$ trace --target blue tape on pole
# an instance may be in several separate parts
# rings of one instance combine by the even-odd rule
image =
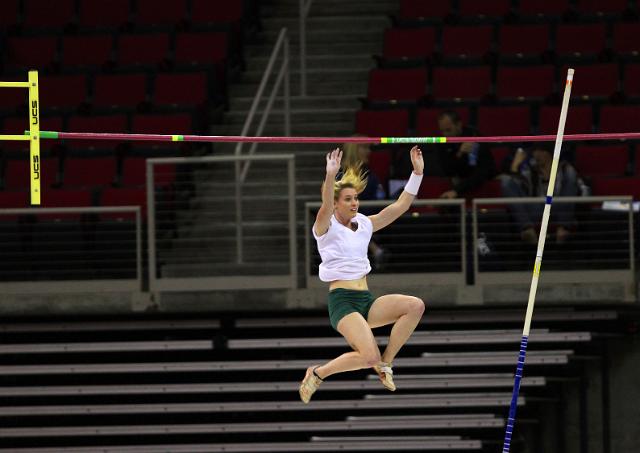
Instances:
[[[521,345],[516,372],[512,397],[507,424],[502,453],[509,453],[512,435],[515,422],[520,385],[523,373],[523,369],[525,361],[528,341],[528,336],[523,335],[521,342]]]
[[[552,204],[553,197],[551,196],[546,196],[546,204]]]

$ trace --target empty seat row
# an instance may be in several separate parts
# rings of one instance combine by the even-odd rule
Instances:
[[[153,78],[145,73],[129,74],[112,74],[96,75],[93,79],[84,74],[60,75],[40,75],[40,98],[42,111],[53,109],[75,109],[84,104],[89,104],[94,107],[107,109],[120,108],[131,110],[143,103],[164,107],[177,108],[190,108],[208,104],[210,100],[222,102],[225,88],[217,86],[207,72],[203,71],[189,72],[159,73]],[[5,89],[0,100],[0,111],[13,111],[26,109],[28,92],[22,89]]]
[[[233,0],[222,2],[213,2],[209,0],[114,0],[107,2],[91,0],[59,0],[52,2],[45,0],[4,0],[3,5],[3,14],[0,18],[0,25],[6,26],[19,25],[31,30],[38,29],[60,29],[67,26],[76,25],[83,29],[109,28],[116,29],[133,23],[140,26],[152,26],[156,25],[173,26],[187,20],[196,25],[240,22],[245,14],[245,0]]]
[[[538,109],[533,109],[527,105],[516,105],[514,106],[480,106],[475,109],[475,119],[471,121],[471,109],[467,107],[457,107],[453,109],[458,112],[464,124],[474,124],[482,134],[488,136],[509,135],[556,134],[561,106],[551,105],[543,105]],[[361,110],[356,113],[355,129],[358,133],[373,137],[438,136],[437,117],[443,110],[442,108],[419,108],[415,109],[396,108],[377,110]],[[573,105],[569,107],[565,129],[565,134],[587,134],[596,131],[603,133],[618,133],[637,132],[637,119],[640,114],[640,105],[602,105],[595,113],[591,105],[584,105]],[[596,122],[594,115],[597,112],[599,120]]]
[[[91,188],[101,186],[109,186],[117,183],[121,186],[130,187],[137,187],[144,186],[146,182],[146,159],[137,157],[128,157],[122,160],[121,172],[118,171],[118,160],[112,156],[104,157],[78,158],[66,158],[62,164],[58,158],[44,158],[41,162],[42,188],[48,188],[55,184],[65,188]],[[28,160],[24,159],[8,159],[4,166],[3,187],[8,190],[15,190],[28,189],[30,182]],[[154,182],[156,187],[165,187],[174,183],[176,177],[174,165],[163,165],[154,171]]]
[[[116,114],[85,116],[70,116],[66,120],[61,116],[45,116],[41,118],[41,130],[50,131],[112,133],[154,134],[171,135],[188,135],[199,131],[199,127],[191,113],[175,113],[173,114]],[[108,140],[65,140],[63,145],[70,150],[89,151],[97,149],[115,150],[120,142]],[[27,119],[23,116],[6,118],[0,123],[3,133],[21,135],[28,127]],[[186,143],[135,141],[130,144],[135,149],[173,149],[177,155]],[[19,141],[2,141],[0,145],[0,149],[20,153],[28,150],[28,143]],[[48,150],[61,143],[60,140],[41,140],[41,149]]]
[[[44,208],[78,208],[95,206],[93,192],[85,190],[49,189],[42,193],[40,206]],[[147,197],[145,188],[124,188],[104,187],[98,191],[98,206],[141,206],[141,219],[146,218],[146,204]],[[0,191],[0,205],[7,209],[29,208],[29,191]],[[77,221],[83,217],[82,212],[68,212],[64,213],[40,213],[36,216],[41,220],[60,220]],[[132,212],[109,212],[98,214],[101,219],[134,219],[136,215]],[[16,214],[0,214],[0,222],[14,222],[23,216]]]
[[[512,66],[501,65],[496,68],[494,77],[493,68],[487,65],[458,67],[434,67],[430,72],[428,68],[379,68],[370,70],[367,97],[368,101],[376,103],[394,101],[415,102],[428,96],[436,101],[480,101],[492,96],[502,101],[521,100],[544,100],[557,95],[563,89],[568,67],[557,68],[552,65]],[[640,97],[640,64],[627,64],[622,67],[614,63],[604,63],[585,65],[571,65],[576,70],[572,92],[574,98],[588,99],[613,97],[622,93],[629,98]]]
[[[153,66],[164,64],[169,61],[182,66],[211,64],[224,65],[232,49],[229,33],[221,31],[208,32],[184,32],[172,34],[160,32],[135,34],[123,33],[116,35],[110,33],[106,34],[74,35],[60,37],[56,35],[34,36],[11,36],[7,40],[6,66],[8,70],[20,70],[36,68],[44,69],[54,66],[64,69],[82,69],[112,65],[123,68],[142,65]]]
[[[480,3],[476,0],[465,0],[433,2],[426,2],[422,0],[400,0],[399,20],[442,21],[457,18],[475,20],[486,18],[500,19],[511,15],[520,17],[524,19],[537,18],[559,19],[573,12],[588,17],[596,17],[609,15],[620,16],[629,10],[630,6],[628,0],[573,0],[484,0]]]
[[[636,38],[640,33],[640,23],[619,23],[613,24],[610,31],[606,24],[564,24],[553,27],[548,24],[534,24],[502,25],[497,28],[489,25],[475,26],[457,26],[402,28],[390,28],[385,31],[383,57],[386,60],[439,57],[444,59],[453,58],[470,60],[483,58],[493,51],[502,58],[516,58],[539,57],[551,52],[562,58],[578,57],[583,58],[596,57],[608,48],[621,56],[630,55],[637,56],[640,46]]]

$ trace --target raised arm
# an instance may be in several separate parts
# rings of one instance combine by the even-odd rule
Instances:
[[[386,207],[377,214],[369,217],[372,222],[374,232],[383,228],[390,224],[407,211],[417,194],[423,176],[424,164],[421,150],[415,145],[410,151],[411,159],[413,167],[413,172],[402,193],[396,201]]]
[[[326,155],[326,175],[322,187],[322,204],[317,214],[313,229],[317,236],[322,236],[328,231],[330,220],[334,210],[334,188],[335,178],[340,168],[342,152],[338,147]]]

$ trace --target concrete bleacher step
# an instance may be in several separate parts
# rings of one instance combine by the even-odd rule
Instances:
[[[278,411],[304,412],[311,411],[381,409],[392,411],[411,409],[495,408],[508,407],[512,396],[511,392],[486,392],[484,393],[411,394],[385,395],[367,395],[362,399],[316,400],[311,404],[304,404],[300,400],[286,401],[261,401],[149,404],[103,404],[73,405],[3,406],[0,418],[15,417],[69,416],[76,415],[119,415],[144,414],[169,414],[267,412]],[[526,405],[526,397],[521,395],[518,399],[517,405],[522,406]]]
[[[478,323],[484,325],[488,323],[503,323],[507,322],[524,323],[524,309],[515,310],[511,309],[494,310],[490,309],[483,309],[482,311],[474,310],[458,310],[454,312],[441,312],[433,311],[427,312],[421,321],[421,325],[462,324],[469,324]],[[618,316],[616,310],[601,310],[577,311],[570,309],[557,309],[545,307],[536,311],[535,316],[536,321],[555,322],[588,321],[600,321],[615,320]],[[235,320],[235,327],[243,329],[250,328],[265,328],[308,327],[324,327],[328,324],[326,316],[309,317],[239,318]]]
[[[290,101],[291,108],[296,110],[303,109],[307,110],[318,109],[357,109],[361,106],[357,98],[357,94],[334,93],[329,95],[317,95],[299,96],[299,93],[292,91]],[[247,96],[233,96],[230,100],[230,109],[236,111],[248,111],[253,103],[255,92]],[[279,108],[283,105],[283,98],[279,92],[274,101],[274,107]],[[266,100],[259,104],[260,105],[266,105]]]
[[[81,396],[94,395],[98,396],[117,395],[159,395],[237,393],[271,393],[296,392],[299,386],[299,381],[279,381],[277,382],[236,382],[201,384],[157,384],[119,385],[115,386],[105,385],[82,385],[14,387],[0,387],[0,396],[11,397],[60,396]],[[507,373],[485,374],[418,375],[396,375],[399,390],[440,389],[489,388],[509,387],[513,385],[513,376]],[[382,390],[378,376],[370,375],[368,380],[361,381],[349,380],[329,380],[322,384],[323,391],[347,391]],[[546,385],[547,381],[544,377],[527,377],[522,380],[522,387],[541,387]]]
[[[138,331],[163,330],[206,329],[208,330],[220,328],[220,321],[216,319],[156,320],[145,319],[138,321],[123,320],[117,321],[91,321],[65,322],[27,323],[23,322],[12,324],[0,324],[0,332],[5,333],[17,333],[28,332],[32,333],[41,332],[96,332],[109,331],[118,332],[132,330]]]
[[[368,72],[374,65],[374,61],[371,54],[367,53],[357,53],[355,54],[342,54],[338,55],[328,54],[318,54],[308,55],[305,61],[308,69],[321,68],[342,68],[346,70],[351,69]],[[269,55],[264,56],[255,56],[247,60],[247,71],[264,71],[269,61]],[[292,70],[299,70],[300,66],[300,61],[299,54],[290,54],[290,66]]]
[[[389,17],[384,14],[368,14],[364,13],[358,15],[357,22],[354,22],[354,17],[346,15],[344,16],[315,16],[312,14],[306,19],[306,28],[312,30],[317,30],[319,29],[339,31],[352,28],[357,24],[357,29],[362,30],[366,30],[373,29],[379,32],[391,24]],[[293,33],[297,33],[299,26],[299,18],[295,17],[264,17],[261,22],[263,30],[268,31],[275,31],[285,27]]]
[[[27,453],[56,453],[60,452],[73,453],[94,453],[98,451],[102,453],[149,453],[160,452],[164,453],[203,452],[247,453],[252,452],[316,452],[359,451],[379,452],[390,451],[479,451],[483,448],[481,441],[454,440],[434,441],[430,442],[422,440],[418,441],[394,442],[370,441],[355,442],[351,441],[318,442],[240,443],[168,445],[157,445],[139,446],[119,445],[111,448],[107,446],[80,447],[36,448],[13,449],[12,452]]]
[[[519,344],[522,337],[521,332],[514,330],[501,330],[481,332],[470,331],[416,331],[406,344],[411,345],[447,345],[510,344],[508,343]],[[228,341],[228,348],[233,349],[262,349],[311,348],[344,347],[345,343],[344,338],[328,337],[314,338],[288,338],[232,339]],[[592,334],[588,332],[558,332],[532,331],[530,335],[529,343],[586,342],[592,340]],[[378,344],[383,345],[388,344],[388,336],[375,337]]]
[[[107,373],[111,374],[150,373],[206,372],[243,371],[274,371],[305,370],[312,362],[306,359],[296,359],[294,360],[267,360],[187,362],[112,363],[98,364],[85,363],[40,365],[0,365],[0,375],[12,376],[29,375],[62,375]],[[402,357],[394,360],[394,369],[398,370],[404,367],[425,368],[452,366],[464,367],[481,365],[486,366],[515,366],[517,362],[517,351],[497,351],[489,352],[424,353],[419,357]],[[532,350],[527,353],[527,366],[567,364],[573,354],[573,350]],[[330,358],[313,360],[320,363]]]
[[[356,108],[328,108],[326,109],[291,109],[292,123],[306,123],[316,121],[320,121],[334,123],[341,122],[347,122],[351,123],[354,121]],[[243,125],[248,114],[248,111],[236,110],[226,113],[225,118],[226,124],[236,124]],[[267,123],[271,125],[277,124],[284,125],[284,111],[282,105],[277,105],[272,109]],[[256,112],[257,118],[261,118],[264,112],[262,109]],[[264,149],[263,144],[259,144],[259,148]]]
[[[356,41],[346,42],[313,42],[307,43],[306,50],[309,55],[325,55],[330,53],[337,54],[354,54],[367,55],[380,54],[382,50],[382,35],[379,35],[378,40],[373,40],[361,42]],[[261,56],[270,55],[276,41],[262,44],[252,44],[245,46],[245,56],[250,59],[255,56]],[[300,49],[296,42],[290,43],[290,55],[299,54]]]
[[[298,136],[340,137],[350,137],[353,133],[353,125],[351,121],[347,123],[343,121],[335,122],[324,122],[318,123],[316,117],[316,121],[312,121],[300,122],[292,121],[291,126],[291,136]],[[214,135],[221,135],[225,136],[240,135],[242,124],[221,124],[213,127],[213,131]],[[268,123],[263,130],[261,136],[274,136],[276,137],[283,136],[283,127],[282,123]]]
[[[330,42],[337,43],[368,42],[375,46],[380,46],[383,40],[380,30],[374,26],[365,27],[361,28],[352,26],[341,29],[338,31],[313,24],[311,27],[307,27],[306,36],[307,46],[315,44]],[[259,37],[271,43],[276,41],[281,30],[272,28],[263,30],[259,33]],[[299,31],[298,27],[287,27],[291,45],[298,47],[299,35]],[[380,23],[378,20],[375,25]]]
[[[211,350],[213,345],[211,340],[185,340],[181,341],[139,341],[117,342],[93,342],[59,343],[23,344],[8,344],[0,345],[0,355],[17,354],[45,354],[78,353],[95,352],[104,353],[109,352],[113,353],[151,351],[174,351],[197,350]]]
[[[154,425],[99,426],[37,428],[0,428],[0,435],[8,438],[25,437],[59,437],[82,436],[137,435],[165,435],[211,433],[257,433],[280,432],[339,432],[344,431],[353,432],[375,430],[395,431],[412,429],[501,428],[504,424],[504,420],[492,414],[444,414],[440,415],[427,415],[408,417],[388,415],[383,419],[360,417],[349,417],[345,420],[335,421],[289,422],[275,422],[198,424]]]

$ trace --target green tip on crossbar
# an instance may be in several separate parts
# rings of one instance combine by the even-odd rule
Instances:
[[[40,138],[43,139],[59,139],[58,132],[46,131],[40,131]],[[24,135],[28,136],[30,135],[30,131],[24,131]]]

